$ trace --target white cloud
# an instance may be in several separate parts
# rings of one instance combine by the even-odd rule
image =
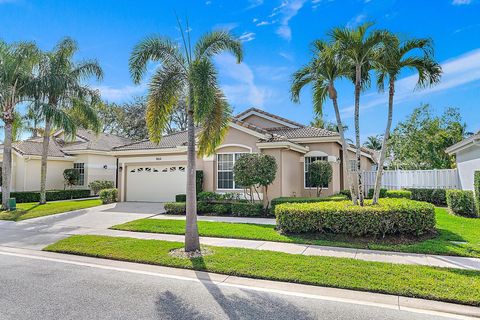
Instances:
[[[281,15],[280,21],[280,25],[277,29],[276,33],[286,40],[290,41],[292,36],[291,27],[290,29],[289,23],[292,18],[297,15],[298,11],[302,8],[306,0],[293,0],[289,1],[285,1],[278,7],[274,9],[271,16]]]
[[[249,0],[249,6],[245,9],[247,10],[252,9],[259,6],[263,4],[264,0]]]
[[[238,27],[239,25],[239,23],[234,22],[230,22],[228,23],[219,23],[214,25],[213,28],[214,29],[220,29],[230,31]]]
[[[353,28],[357,26],[363,22],[367,17],[365,14],[358,14],[358,15],[349,20],[346,25],[349,28]]]
[[[282,81],[287,84],[289,80],[291,75],[291,69],[283,66],[277,67],[262,65],[264,66],[261,66],[255,67],[255,71],[257,75],[262,78],[275,81]]]
[[[239,38],[239,40],[243,42],[247,42],[251,41],[255,39],[255,33],[251,32],[244,32]]]
[[[258,26],[262,26],[271,24],[270,22],[266,21],[261,21],[256,24],[257,28]]]
[[[454,5],[467,5],[472,3],[472,0],[453,0],[452,3]]]
[[[399,103],[419,98],[420,97],[446,91],[453,88],[468,84],[473,82],[480,81],[480,48],[468,52],[462,55],[446,61],[441,64],[443,71],[441,81],[438,85],[428,88],[420,90],[414,90],[418,79],[416,74],[402,78],[396,82],[395,89],[395,103]],[[388,103],[386,94],[379,95],[375,94],[368,94],[363,97],[375,97],[364,101],[361,105],[362,110],[371,108]],[[341,112],[350,116],[355,107],[351,106],[342,110]]]
[[[145,93],[147,87],[146,84],[141,84],[137,86],[127,85],[123,87],[99,86],[95,86],[95,89],[98,89],[100,91],[102,99],[111,102],[122,102],[130,99],[137,95],[140,95]]]
[[[295,59],[294,58],[292,54],[287,52],[279,52],[279,55],[287,60],[291,62]]]
[[[250,105],[261,107],[263,107],[267,91],[264,89],[257,86],[255,82],[255,77],[253,71],[245,62],[238,64],[233,56],[227,54],[223,54],[215,57],[215,61],[219,68],[219,73],[221,77],[225,77],[225,83],[221,86],[229,102],[233,105],[239,106]]]
[[[209,5],[213,2],[211,1],[207,1],[206,0],[205,5]]]

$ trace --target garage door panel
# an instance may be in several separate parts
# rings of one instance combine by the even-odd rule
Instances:
[[[186,166],[182,165],[145,166],[137,165],[135,166],[127,166],[126,199],[128,201],[166,202],[175,201],[175,195],[186,193]]]

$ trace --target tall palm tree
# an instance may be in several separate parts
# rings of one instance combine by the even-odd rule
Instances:
[[[217,79],[217,72],[212,60],[212,56],[226,51],[232,53],[236,58],[238,64],[243,60],[243,52],[241,42],[226,31],[214,31],[202,35],[193,47],[190,40],[190,34],[186,36],[181,26],[180,30],[183,41],[183,50],[171,39],[156,36],[148,37],[137,44],[130,57],[130,70],[133,80],[137,85],[141,81],[146,72],[147,63],[151,61],[160,62],[160,66],[154,73],[149,82],[149,87],[146,118],[150,139],[155,142],[159,142],[178,101],[184,93],[188,96],[187,109],[187,160],[187,182],[185,251],[189,252],[200,250],[197,222],[196,207],[196,193],[195,176],[196,170],[195,123],[201,127],[198,140],[198,154],[213,154],[216,148],[221,142],[226,132],[231,111],[219,86]]]
[[[92,76],[99,80],[104,76],[101,68],[96,61],[84,61],[80,63],[74,63],[73,58],[78,49],[76,42],[69,38],[65,38],[58,43],[53,51],[45,53],[39,65],[39,71],[36,83],[36,92],[37,102],[41,108],[45,124],[43,135],[43,143],[41,163],[40,198],[40,204],[46,203],[46,184],[48,151],[52,129],[63,129],[66,136],[73,136],[77,127],[76,123],[69,114],[70,109],[73,109],[88,119],[94,129],[99,130],[100,123],[92,105],[100,101],[98,92],[82,82]]]
[[[10,196],[11,182],[12,152],[13,129],[15,118],[15,111],[17,106],[28,99],[32,89],[33,79],[33,71],[38,61],[39,51],[35,44],[30,42],[23,42],[12,44],[8,44],[0,40],[0,96],[1,118],[4,123],[4,137],[2,175],[2,208],[8,209],[8,200]]]
[[[382,143],[380,157],[376,177],[374,190],[373,203],[376,204],[379,197],[384,163],[386,154],[387,144],[390,132],[393,114],[393,108],[395,88],[395,82],[404,68],[415,70],[418,74],[417,88],[422,88],[434,85],[440,81],[442,70],[441,66],[434,60],[432,42],[430,39],[413,39],[404,41],[400,41],[396,35],[389,34],[388,45],[380,49],[379,58],[374,64],[377,74],[377,85],[380,91],[384,90],[385,83],[387,80],[389,89],[388,112],[387,123]]]
[[[365,88],[369,81],[368,74],[372,67],[373,62],[378,56],[378,50],[384,45],[388,34],[384,31],[376,31],[368,32],[373,23],[365,23],[355,28],[335,28],[330,33],[331,38],[336,42],[339,54],[343,57],[345,61],[351,65],[354,70],[353,79],[352,79],[355,86],[354,94],[355,100],[354,112],[355,132],[356,158],[357,184],[357,191],[359,198],[360,205],[363,206],[364,200],[361,166],[361,155],[360,132],[359,116],[360,108],[360,92]]]
[[[339,108],[337,91],[335,87],[335,81],[345,77],[350,77],[351,69],[341,58],[337,53],[334,45],[318,40],[313,43],[313,51],[314,55],[311,61],[293,74],[291,89],[291,100],[297,103],[300,101],[300,93],[303,87],[311,83],[313,87],[313,106],[318,118],[322,119],[323,109],[323,105],[328,96],[331,100],[334,108],[337,123],[335,129],[339,132],[342,145],[343,165],[342,167],[344,174],[347,178],[348,188],[353,191],[353,186],[348,169],[349,158],[348,153],[348,145],[344,133],[345,127],[342,122]],[[352,192],[354,202],[356,202],[354,191]]]
[[[367,137],[367,141],[363,143],[363,146],[370,149],[378,151],[381,150],[382,146],[382,139],[381,135],[374,135],[376,136],[371,136]]]

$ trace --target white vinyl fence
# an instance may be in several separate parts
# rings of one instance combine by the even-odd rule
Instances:
[[[423,188],[446,189],[459,189],[460,187],[459,179],[457,169],[441,169],[437,170],[384,170],[382,178],[382,187],[390,190],[408,188]],[[366,193],[370,188],[374,188],[375,183],[376,171],[363,171],[363,181]]]

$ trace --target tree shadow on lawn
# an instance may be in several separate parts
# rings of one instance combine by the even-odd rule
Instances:
[[[200,282],[221,309],[223,315],[209,308],[210,314],[203,313],[190,305],[180,297],[169,291],[165,292],[158,297],[156,302],[157,312],[162,319],[212,319],[212,313],[217,313],[219,318],[236,319],[246,319],[250,318],[255,319],[317,319],[317,316],[308,312],[285,300],[265,293],[259,293],[248,290],[241,290],[241,294],[224,294],[219,286],[212,282],[207,272],[195,271]],[[206,270],[206,265],[202,257],[198,257],[190,259],[195,269]],[[208,303],[209,297],[204,297],[198,296],[199,300],[203,299],[202,304]],[[201,294],[201,292],[195,292],[194,294]]]

